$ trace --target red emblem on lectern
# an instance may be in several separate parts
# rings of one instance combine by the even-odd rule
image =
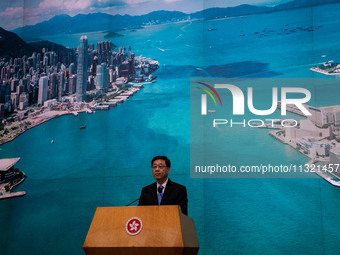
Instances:
[[[140,233],[142,229],[142,222],[138,217],[134,217],[130,219],[129,219],[126,224],[126,232],[130,235],[136,235]]]

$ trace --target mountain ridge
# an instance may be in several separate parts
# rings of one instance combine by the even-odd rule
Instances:
[[[26,56],[31,56],[33,52],[41,53],[43,48],[47,48],[54,51],[58,53],[63,52],[71,52],[72,50],[61,45],[48,41],[40,41],[31,43],[27,43],[23,40],[16,34],[12,32],[6,30],[0,27],[0,58],[8,58],[6,59]]]
[[[163,10],[151,12],[147,14],[136,16],[132,16],[127,14],[123,15],[113,15],[102,13],[79,14],[73,17],[65,14],[55,16],[49,20],[33,25],[18,28],[12,31],[28,42],[36,37],[62,33],[66,34],[75,33],[80,33],[111,30],[109,31],[117,31],[128,28],[144,26],[150,24],[160,24],[189,19],[203,19],[208,20],[228,17],[232,17],[280,11],[292,9],[310,7],[340,2],[340,0],[294,0],[290,2],[271,7],[244,4],[233,7],[217,7],[205,9],[200,11],[188,14],[177,11],[167,11]]]

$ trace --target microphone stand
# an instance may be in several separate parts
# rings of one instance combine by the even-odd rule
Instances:
[[[129,206],[139,200],[139,198],[137,198],[137,199],[126,205],[127,206]]]

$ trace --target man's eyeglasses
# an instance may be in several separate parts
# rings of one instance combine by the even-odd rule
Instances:
[[[152,165],[152,169],[156,169],[157,167],[162,170],[168,166],[165,165]]]

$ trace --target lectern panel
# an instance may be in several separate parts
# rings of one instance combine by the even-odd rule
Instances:
[[[189,217],[185,216],[183,221],[183,215],[178,206],[138,206],[133,207],[98,207],[96,211],[86,238],[85,242],[83,246],[84,250],[87,255],[112,254],[146,254],[150,255],[155,254],[161,254],[165,255],[176,254],[182,254],[185,247],[183,240],[185,240],[182,233],[183,227],[181,224],[185,224],[186,219],[191,220],[192,224],[186,225],[194,229],[193,221]],[[189,233],[194,233],[194,239],[197,239],[195,229]],[[188,247],[191,249],[198,250],[198,242],[196,247]],[[185,243],[194,243],[185,241]]]

